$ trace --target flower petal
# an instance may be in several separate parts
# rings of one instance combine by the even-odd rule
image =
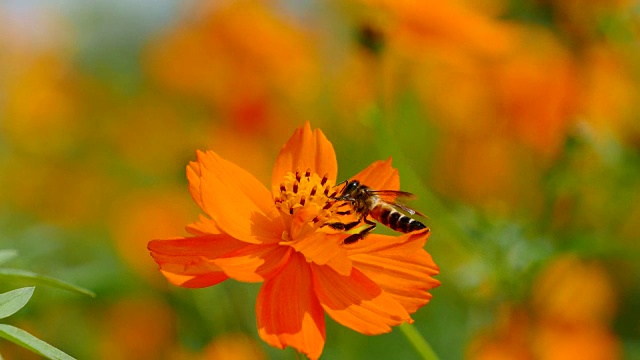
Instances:
[[[388,294],[405,308],[411,314],[430,301],[432,295],[427,291],[439,286],[440,282],[431,277],[438,274],[439,270],[429,254],[422,248],[429,234],[429,229],[422,231],[397,237],[372,234],[367,237],[365,241],[361,241],[348,248],[348,254],[354,266],[381,287],[384,292]]]
[[[307,262],[312,262],[319,265],[326,265],[332,268],[338,273],[342,275],[347,276],[351,273],[352,265],[344,248],[340,245],[349,234],[330,234],[319,232],[314,232],[312,234],[290,242],[282,243],[290,246],[305,256]]]
[[[199,170],[192,170],[192,177],[198,175],[199,183],[193,180],[191,188],[195,198],[200,197],[200,205],[219,229],[239,240],[251,243],[272,243],[280,240],[284,226],[278,212],[268,191],[257,179],[247,172],[234,164],[223,159],[210,150],[205,153],[197,151]],[[190,165],[189,169],[195,169],[196,165]],[[199,191],[193,189],[199,184]]]
[[[337,322],[358,332],[371,335],[389,332],[392,326],[398,325],[403,322],[408,322],[412,321],[409,315],[402,305],[388,295],[377,285],[354,267],[350,276],[344,276],[327,266],[319,266],[311,263],[313,286],[319,301],[326,312]]]
[[[246,243],[236,240],[225,234],[219,234],[169,240],[151,240],[148,245],[151,255],[158,264],[161,271],[170,282],[176,285],[186,287],[202,287],[214,285],[228,278],[220,267],[210,261],[247,245]]]
[[[217,284],[229,278],[224,272],[212,272],[203,274],[193,275],[182,275],[163,270],[159,270],[168,280],[168,281],[177,286],[188,288],[202,288],[212,286]]]
[[[275,244],[262,245],[250,244],[234,239],[225,234],[218,234],[170,240],[155,240],[150,242],[148,246],[152,256],[160,266],[162,273],[174,284],[186,287],[197,287],[196,284],[214,285],[206,282],[207,279],[211,281],[217,280],[221,281],[230,277],[238,281],[251,282],[259,282],[279,271],[288,260],[292,248]]]
[[[304,353],[311,359],[317,359],[321,354],[326,338],[324,313],[313,291],[309,266],[301,255],[293,254],[287,264],[278,275],[265,281],[259,292],[256,306],[257,324],[260,337],[270,345],[282,349],[287,346],[291,346]]]
[[[335,182],[338,167],[334,149],[321,130],[315,129],[312,133],[309,122],[306,122],[304,126],[297,129],[281,150],[275,163],[272,175],[272,191],[274,195],[279,194],[279,187],[285,176],[289,172],[299,171],[304,172],[308,169],[322,177],[326,174],[328,179]]]
[[[361,183],[373,189],[384,190],[400,190],[400,183],[398,170],[391,166],[392,160],[390,156],[387,160],[383,161],[379,160],[373,163],[359,173],[349,179],[352,180],[357,180]]]
[[[201,163],[197,161],[193,161],[189,163],[186,169],[186,172],[189,185],[189,190],[194,200],[200,208],[204,210],[204,206],[202,196],[200,191],[201,187]],[[197,150],[197,156],[200,157],[200,152]]]
[[[392,254],[403,255],[423,248],[431,233],[429,228],[398,236],[389,236],[374,234],[368,235],[364,241],[359,241],[346,247],[348,254],[350,258],[358,254],[368,254],[380,252],[384,252],[387,254]]]
[[[186,231],[194,235],[220,234],[223,233],[217,226],[214,221],[201,214],[200,213],[199,220],[193,223],[186,226]]]
[[[288,261],[292,250],[288,247],[275,244],[262,245],[246,244],[247,245],[211,262],[220,267],[228,276],[236,280],[246,282],[260,282],[271,277],[281,269]]]

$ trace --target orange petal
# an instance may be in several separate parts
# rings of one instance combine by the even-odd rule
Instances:
[[[315,129],[312,133],[309,122],[306,122],[304,126],[297,129],[281,150],[275,163],[272,175],[272,188],[273,194],[279,194],[279,187],[285,176],[289,172],[299,171],[304,172],[308,169],[322,177],[327,173],[328,179],[335,182],[337,174],[337,162],[334,149],[321,130]]]
[[[161,271],[170,282],[178,286],[193,287],[202,287],[214,285],[228,278],[219,266],[211,262],[211,259],[217,258],[247,245],[247,244],[232,238],[227,235],[206,235],[204,236],[166,240],[152,240],[148,245],[151,255],[158,264]]]
[[[288,247],[275,244],[261,245],[247,244],[247,245],[212,261],[216,265],[220,267],[228,276],[236,280],[246,282],[260,282],[269,278],[280,270],[288,261],[292,250]]]
[[[258,294],[256,307],[257,323],[260,337],[270,345],[282,349],[287,346],[291,346],[304,353],[311,359],[316,359],[321,355],[325,341],[325,323],[323,311],[313,291],[309,266],[301,255],[292,254],[290,260],[278,275],[265,281]]]
[[[200,208],[204,210],[204,206],[202,196],[200,191],[201,187],[201,166],[200,162],[196,161],[191,161],[187,167],[186,172],[189,185],[189,190],[194,200]],[[199,158],[200,153],[198,150],[197,155]]]
[[[352,265],[344,248],[339,245],[349,234],[328,234],[320,232],[315,232],[307,236],[290,242],[282,243],[292,247],[297,251],[303,254],[308,262],[312,262],[319,265],[326,265],[332,268],[338,273],[342,275],[347,276],[351,273]]]
[[[199,182],[193,182],[193,189],[199,183],[199,191],[193,190],[201,199],[201,206],[218,228],[226,233],[239,240],[251,243],[271,243],[280,241],[284,226],[270,194],[266,188],[254,177],[244,170],[232,163],[223,159],[213,152],[209,151],[205,153],[197,151],[199,169],[193,171],[194,176],[199,174]],[[189,168],[195,169],[195,165]]]
[[[372,234],[348,249],[349,256],[356,268],[381,287],[383,291],[402,305],[411,314],[430,301],[432,295],[427,291],[436,287],[441,283],[432,277],[440,272],[430,255],[422,248],[428,236],[429,232],[425,230],[417,233],[409,234],[397,237]]]
[[[163,275],[167,278],[169,282],[177,286],[188,288],[200,288],[212,286],[217,284],[229,278],[224,272],[213,272],[204,274],[194,275],[181,275],[169,272],[169,271],[160,270]]]
[[[309,205],[299,210],[292,215],[289,219],[289,237],[292,239],[296,239],[301,238],[315,231],[310,222],[317,216],[320,211],[320,207],[314,204],[309,204]]]
[[[199,217],[199,220],[191,224],[187,225],[186,230],[190,233],[194,235],[220,234],[223,233],[215,223],[215,222],[201,214]]]
[[[357,180],[361,183],[373,189],[384,190],[400,190],[400,182],[398,172],[399,171],[391,166],[391,156],[385,161],[378,160],[370,165],[362,171],[349,179],[352,180]]]
[[[346,247],[348,254],[350,258],[358,254],[367,254],[379,252],[384,252],[388,254],[394,254],[403,255],[423,248],[431,233],[429,227],[422,230],[398,236],[389,236],[374,234],[370,234],[362,241],[351,244]],[[374,239],[377,241],[368,241]]]
[[[369,335],[385,333],[390,331],[392,326],[398,325],[403,322],[410,322],[411,318],[403,306],[387,294],[377,285],[354,267],[349,277],[340,275],[328,266],[319,266],[311,263],[313,286],[319,301],[326,312],[337,322],[356,331]]]

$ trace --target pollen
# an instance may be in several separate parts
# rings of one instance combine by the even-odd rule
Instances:
[[[276,206],[282,214],[286,214],[293,215],[302,209],[317,209],[317,216],[312,219],[313,227],[321,227],[326,221],[334,216],[334,201],[329,198],[336,192],[333,191],[334,183],[328,179],[327,175],[320,176],[309,169],[305,171],[288,172],[279,187],[280,193],[274,199]]]

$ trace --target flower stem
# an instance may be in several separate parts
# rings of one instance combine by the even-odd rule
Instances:
[[[413,325],[406,323],[403,324],[398,327],[402,330],[402,332],[413,346],[416,351],[421,355],[422,359],[427,360],[438,360],[438,357],[428,342],[424,338],[416,329]]]

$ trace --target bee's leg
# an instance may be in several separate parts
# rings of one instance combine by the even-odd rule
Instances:
[[[358,233],[352,235],[346,238],[343,242],[345,244],[351,244],[356,242],[364,238],[369,233],[376,228],[376,223],[365,218],[364,221],[369,226]]]
[[[344,195],[337,197],[335,197],[335,192],[333,195],[329,196],[327,196],[329,199],[337,201],[344,201],[348,203],[351,203],[356,200],[351,196],[349,195]]]
[[[334,222],[336,223],[327,223],[322,226],[328,226],[332,228],[333,229],[341,231],[347,231],[359,225],[366,216],[363,214],[358,217],[358,219],[352,222],[348,223]],[[340,215],[346,215],[347,211]]]
[[[361,220],[357,220],[349,223],[342,223],[338,222],[334,223],[327,223],[322,226],[328,226],[332,228],[333,229],[343,231],[347,231],[353,228],[359,224],[360,224]]]
[[[336,214],[339,215],[348,215],[352,213],[352,211],[350,208],[349,210],[341,211],[337,211]],[[345,206],[352,205],[348,202],[341,203],[343,204],[338,205],[338,209],[343,207]]]

